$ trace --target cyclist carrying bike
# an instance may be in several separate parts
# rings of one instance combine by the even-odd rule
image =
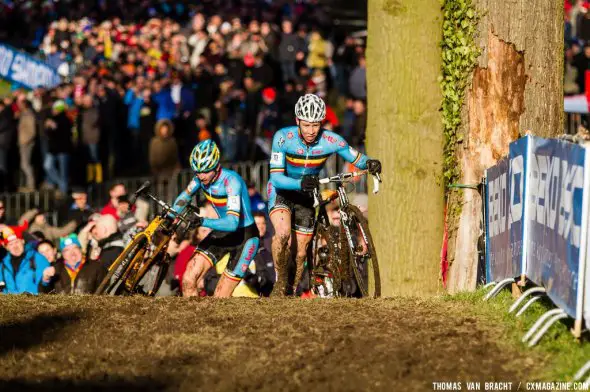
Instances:
[[[202,218],[195,224],[212,229],[211,233],[199,244],[187,266],[183,279],[183,296],[195,296],[204,289],[204,279],[206,272],[229,252],[230,258],[226,268],[220,279],[215,292],[215,297],[229,297],[245,275],[249,265],[256,255],[259,244],[259,233],[251,212],[251,204],[246,184],[238,173],[221,167],[219,163],[220,152],[214,141],[206,140],[196,145],[190,156],[190,164],[195,174],[185,191],[179,195],[174,204],[174,209],[178,214],[183,211],[198,191],[202,190],[207,200],[211,202],[218,215],[218,219]]]
[[[275,230],[272,242],[272,252],[277,272],[277,282],[273,290],[274,295],[290,294],[287,290],[287,266],[291,253],[295,253],[296,271],[293,292],[294,293],[303,273],[306,251],[313,235],[315,220],[315,213],[313,191],[320,186],[318,175],[328,158],[335,153],[361,170],[367,169],[371,174],[381,173],[381,164],[379,160],[369,158],[348,145],[346,141],[336,133],[321,129],[321,125],[326,115],[325,101],[313,94],[307,94],[299,98],[295,106],[296,126],[283,128],[274,133],[270,165],[270,180],[267,188],[269,203],[270,218]],[[293,240],[291,231],[296,232]]]

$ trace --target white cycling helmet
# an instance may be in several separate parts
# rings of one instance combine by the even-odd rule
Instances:
[[[295,116],[300,120],[306,121],[312,123],[320,122],[323,121],[326,115],[326,109],[324,101],[316,95],[312,94],[306,94],[299,98],[295,106]]]

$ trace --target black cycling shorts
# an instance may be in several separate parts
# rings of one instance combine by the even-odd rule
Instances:
[[[292,224],[296,233],[306,235],[313,235],[315,220],[315,212],[313,196],[306,192],[294,191],[278,190],[272,185],[269,189],[269,212],[271,216],[275,211],[286,210],[291,213],[292,220]]]
[[[259,247],[259,233],[257,225],[253,224],[244,228],[239,228],[234,232],[225,232],[213,230],[197,247],[194,254],[199,254],[205,257],[213,267],[229,252],[229,258],[226,269],[223,273],[230,279],[239,281],[244,277],[249,265],[256,255]]]

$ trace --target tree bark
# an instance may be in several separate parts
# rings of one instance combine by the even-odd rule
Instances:
[[[440,183],[442,168],[442,150],[441,90],[437,80],[441,67],[441,50],[439,44],[441,39],[442,15],[439,0],[370,0],[369,8],[367,62],[368,66],[368,115],[367,138],[368,155],[380,159],[383,165],[383,182],[380,193],[369,197],[369,219],[371,231],[376,244],[381,272],[383,295],[388,296],[396,294],[429,295],[437,293],[441,287],[439,282],[440,246],[443,233],[443,190]]]
[[[461,183],[475,184],[480,182],[486,168],[494,165],[499,158],[507,154],[509,143],[521,136],[526,132],[544,137],[550,137],[563,133],[563,2],[559,0],[502,1],[492,0],[473,0],[479,16],[477,44],[482,48],[482,53],[472,74],[463,109],[461,132],[464,136],[464,142],[456,151],[462,174]],[[451,225],[455,227],[449,242],[450,268],[448,289],[451,293],[476,289],[478,255],[477,238],[483,234],[482,199],[480,194],[473,190],[464,190],[450,200],[454,205],[461,204],[461,213]]]

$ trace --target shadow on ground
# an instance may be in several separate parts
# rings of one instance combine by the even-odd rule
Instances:
[[[60,339],[61,330],[65,327],[74,327],[76,323],[81,319],[78,313],[67,312],[69,313],[47,314],[39,314],[28,318],[11,321],[0,321],[0,357],[8,353],[12,350],[26,350],[51,341]]]

